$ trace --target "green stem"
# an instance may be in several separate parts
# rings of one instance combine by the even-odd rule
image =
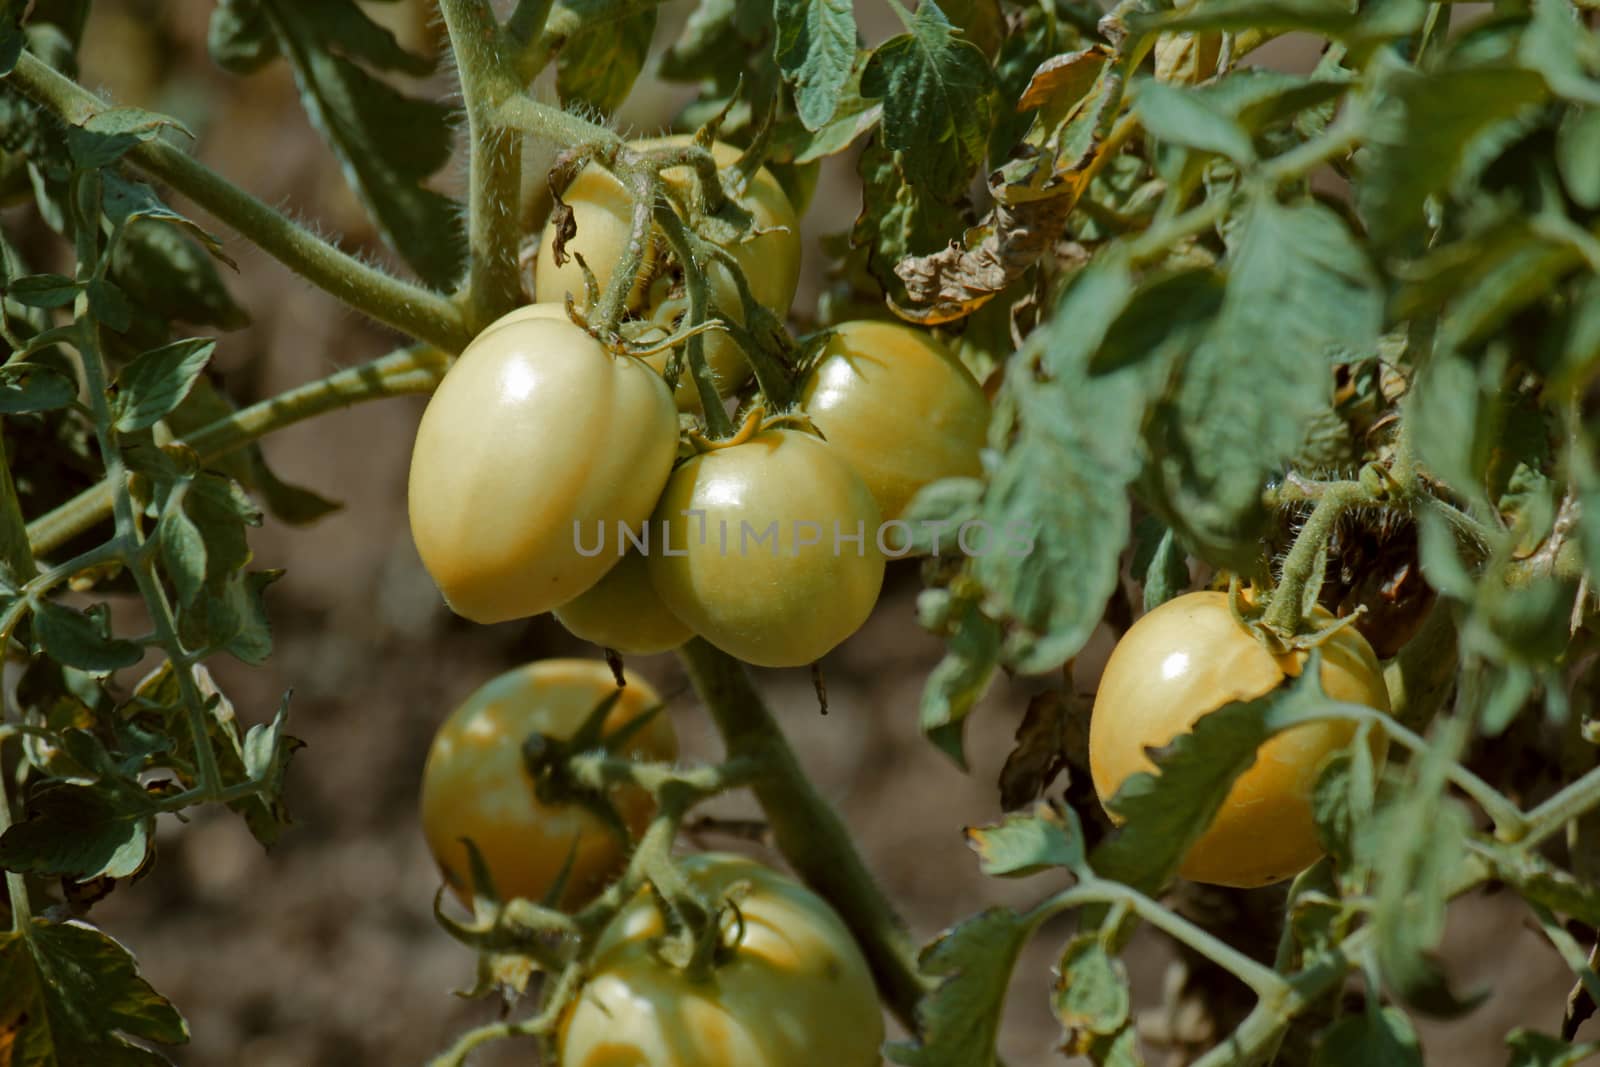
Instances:
[[[188,714],[201,791],[208,798],[221,790],[222,784],[206,721],[207,705],[194,679],[190,657],[178,637],[172,607],[156,575],[152,560],[140,550],[144,542],[127,484],[128,473],[121,454],[108,397],[108,385],[97,323],[89,318],[88,295],[80,293],[76,303],[85,387],[94,416],[95,434],[105,470],[105,483],[111,487],[117,540],[131,553],[130,571],[151,616],[158,643],[172,664]]]
[[[157,139],[136,146],[127,157],[142,169],[172,186],[301,276],[366,315],[452,353],[460,351],[471,337],[458,310],[444,296],[388,275],[335,248],[179,150]],[[77,126],[109,107],[103,101],[26,52],[6,81],[61,119]]]
[[[499,104],[520,90],[513,69],[514,58],[510,38],[497,22],[487,0],[440,0],[440,6],[453,48],[468,119],[469,153],[469,244],[471,252],[468,289],[469,327],[476,333],[521,303],[521,282],[518,255],[521,176],[521,141],[496,121]]]
[[[656,172],[645,165],[636,165],[621,169],[620,179],[633,199],[629,235],[596,307],[591,322],[608,333],[615,331],[626,312],[650,248],[659,181]]]
[[[1298,535],[1283,565],[1279,582],[1272,595],[1272,600],[1263,617],[1263,624],[1282,636],[1293,636],[1301,627],[1306,586],[1318,569],[1317,564],[1338,521],[1345,510],[1360,502],[1365,494],[1360,483],[1336,483],[1323,493]]]
[[[449,358],[429,346],[413,346],[297,387],[253,405],[199,429],[181,441],[197,453],[202,463],[209,463],[269,433],[317,415],[365,401],[394,396],[431,392],[442,378]],[[104,480],[28,525],[27,534],[35,556],[45,556],[105,519],[112,511],[110,484]]]
[[[1600,768],[1595,768],[1569,784],[1527,813],[1524,832],[1517,841],[1530,849],[1562,830],[1568,822],[1600,806]]]
[[[682,220],[670,204],[661,202],[656,205],[657,223],[682,268],[690,306],[689,323],[692,328],[706,321],[709,303],[708,290],[703,264],[696,256],[693,240]],[[689,369],[701,402],[708,432],[715,440],[732,436],[734,428],[725,408],[713,374],[704,353],[704,335],[696,332],[689,337],[685,351]]]
[[[12,921],[12,930],[21,934],[25,938],[31,938],[32,922],[31,906],[25,877],[21,872],[6,870],[6,881]],[[0,759],[0,835],[4,834],[12,824],[10,789],[11,776],[4,771],[4,761]]]
[[[521,92],[506,97],[497,107],[494,122],[504,127],[523,131],[546,143],[568,148],[591,146],[608,148],[613,152],[623,144],[622,140],[614,131],[576,115],[536,101]]]
[[[809,780],[741,663],[696,637],[679,651],[694,685],[716,723],[730,758],[751,758],[769,768],[752,786],[768,819],[777,845],[797,873],[836,908],[862,947],[889,1008],[913,1035],[918,1031],[916,1008],[927,988],[915,965],[916,954],[906,929],[864,865],[842,820]]]

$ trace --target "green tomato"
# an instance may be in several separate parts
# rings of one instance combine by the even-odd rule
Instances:
[[[449,886],[469,907],[473,896],[469,855],[461,838],[469,838],[481,854],[500,899],[545,899],[571,854],[572,867],[560,904],[572,910],[592,899],[624,867],[630,844],[599,816],[578,805],[548,805],[538,799],[520,750],[525,739],[535,731],[555,738],[569,738],[603,699],[618,691],[610,668],[600,660],[560,659],[533,662],[500,675],[473,692],[441,725],[429,750],[421,787],[421,820],[425,838]],[[668,718],[659,713],[631,738],[622,753],[631,759],[671,761],[677,757],[676,735]],[[656,692],[640,678],[628,672],[626,686],[605,720],[605,734],[612,734],[661,702]],[[642,834],[655,810],[649,794],[631,786],[611,791],[613,805],[634,837]]]
[[[857,630],[871,613],[880,590],[885,567],[877,505],[861,479],[821,439],[795,430],[772,430],[757,434],[750,441],[697,455],[675,470],[657,505],[651,531],[663,540],[649,549],[649,574],[666,607],[711,644],[749,663],[772,668],[813,663]]]
[[[568,320],[558,307],[514,311],[478,335],[448,372],[422,416],[413,450],[407,496],[411,530],[423,563],[453,610],[475,622],[492,623],[544,613],[593,588],[614,562],[615,556],[585,556],[577,550],[578,527],[637,528],[648,518],[677,456],[677,413],[662,380],[639,360],[612,354]]]
[[[986,442],[990,411],[989,401],[969,371],[939,340],[927,332],[895,323],[862,320],[842,323],[832,330],[801,390],[801,407],[830,445],[856,470],[871,491],[886,520],[899,519],[920,488],[941,478],[981,476],[980,452]]]
[[[594,163],[585,166],[562,194],[571,211],[577,234],[565,244],[566,261],[555,263],[555,221],[546,225],[540,243],[534,272],[537,301],[560,304],[570,295],[579,307],[586,307],[586,286],[576,255],[581,255],[603,292],[620,260],[631,229],[632,202],[620,181],[609,171]],[[791,306],[799,279],[800,245],[798,217],[778,181],[763,167],[746,182],[735,199],[754,217],[753,229],[729,249],[745,277],[755,299],[782,320]],[[657,327],[660,338],[672,334],[689,310],[687,298],[658,230],[629,300],[629,311]],[[748,362],[738,344],[724,331],[704,334],[704,354],[724,396],[749,378]],[[736,282],[723,264],[706,264],[711,300],[737,323],[745,320]],[[691,203],[695,176],[688,166],[666,170],[662,178]],[[675,396],[680,409],[700,411],[699,395],[685,367]],[[739,149],[717,141],[710,151],[724,172],[740,157]],[[692,138],[679,136],[632,142],[635,149],[687,145]],[[646,358],[658,370],[665,370],[671,353],[663,352]]]
[[[691,629],[674,615],[661,600],[650,581],[646,557],[631,550],[589,591],[554,611],[556,617],[573,635],[618,652],[643,655],[663,652],[680,647],[692,634]]]
[[[868,965],[846,926],[824,900],[799,884],[749,860],[724,854],[692,855],[680,864],[690,886],[707,903],[728,902],[722,911],[725,953],[706,981],[693,981],[662,958],[656,947],[666,932],[656,901],[648,892],[641,893],[602,931],[583,986],[559,1027],[560,1067],[877,1067],[884,1035],[883,1018]]]

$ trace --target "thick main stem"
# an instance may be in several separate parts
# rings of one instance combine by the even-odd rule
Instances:
[[[521,288],[518,258],[521,151],[520,139],[496,122],[499,103],[519,90],[514,74],[514,52],[508,33],[498,24],[486,0],[441,0],[440,6],[455,54],[468,120],[469,148],[469,326],[476,333],[520,303]]]
[[[459,352],[470,338],[457,308],[441,295],[390,276],[337,249],[172,146],[155,139],[131,149],[128,158],[146,172],[166,182],[304,278],[368,316],[450,352]],[[5,81],[68,123],[81,125],[109,105],[26,52]]]
[[[915,951],[906,928],[865,867],[842,820],[810,782],[741,663],[697,637],[686,644],[679,653],[722,736],[730,759],[749,758],[768,768],[751,785],[770,823],[776,843],[793,868],[839,912],[866,954],[886,1003],[908,1030],[917,1033],[916,1007],[927,988],[915,967]]]

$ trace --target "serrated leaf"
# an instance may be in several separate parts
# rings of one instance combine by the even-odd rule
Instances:
[[[56,410],[66,406],[77,398],[77,384],[61,370],[46,365],[26,362],[14,362],[0,367],[0,414],[14,414]]]
[[[1600,1042],[1588,1042],[1581,1044],[1571,1044],[1556,1037],[1521,1028],[1511,1030],[1506,1039],[1511,1052],[1507,1067],[1574,1067],[1600,1053]]]
[[[80,882],[99,877],[124,878],[142,868],[152,848],[156,809],[154,803],[139,792],[51,781],[37,787],[28,799],[25,818],[0,835],[0,867],[25,873],[68,877]]]
[[[1589,69],[1596,55],[1596,41],[1569,0],[1532,0],[1533,15],[1518,45],[1518,57],[1526,68],[1543,76],[1553,94],[1570,101],[1591,106],[1600,105],[1600,83],[1591,78]]]
[[[993,111],[994,74],[985,56],[974,44],[959,37],[934,0],[923,0],[908,22],[908,32],[889,39],[875,50],[861,76],[862,95],[883,101],[883,143],[901,155],[908,180],[950,197],[961,190],[984,159]]]
[[[180,605],[188,605],[199,594],[205,583],[207,568],[206,543],[199,529],[184,510],[181,496],[170,498],[157,526],[156,534],[159,541],[163,563],[177,593]]]
[[[884,1051],[888,1061],[907,1067],[988,1067],[993,1064],[1002,1004],[1019,952],[1038,922],[1004,908],[992,908],[959,923],[921,951],[918,967],[923,974],[941,979],[938,987],[917,1004],[920,1039],[890,1043]]]
[[[1076,813],[1068,807],[1041,800],[1027,812],[1008,813],[1000,825],[982,828],[969,828],[965,833],[968,845],[979,855],[981,870],[988,876],[1022,876],[1062,867],[1081,877],[1088,875],[1082,830]]]
[[[938,630],[945,639],[945,655],[929,674],[923,690],[920,706],[919,723],[924,734],[960,766],[966,767],[961,727],[965,718],[987,690],[999,665],[1001,630],[997,623],[985,615],[975,603],[963,598],[955,601],[954,608]]]
[[[1600,108],[1573,108],[1568,114],[1557,131],[1556,162],[1567,192],[1579,206],[1592,211],[1600,207]]]
[[[1290,119],[1309,108],[1318,107],[1344,94],[1350,87],[1349,75],[1309,77],[1260,68],[1241,68],[1231,72],[1225,77],[1190,90],[1210,108],[1232,117],[1247,131],[1258,132]]]
[[[1373,1006],[1368,1011],[1343,1017],[1322,1033],[1312,1060],[1312,1067],[1344,1067],[1355,1064],[1365,1067],[1421,1067],[1423,1060],[1417,1035],[1408,1018],[1395,1008]]]
[[[582,104],[609,116],[624,102],[647,59],[657,20],[657,7],[641,7],[626,0],[569,0],[568,5],[579,15],[583,29],[573,34],[557,51],[557,92],[564,105]]]
[[[1524,900],[1539,904],[1553,912],[1593,927],[1600,927],[1600,887],[1575,877],[1538,853],[1493,841],[1475,842],[1476,851],[1488,859],[1497,879],[1513,887]]]
[[[149,223],[167,224],[199,242],[215,258],[235,269],[238,265],[223,252],[220,239],[163,202],[147,184],[126,179],[114,172],[107,172],[102,177],[103,190],[101,200],[102,209],[111,223],[124,227],[123,242],[140,240],[136,236],[130,237],[131,232],[150,229]],[[144,226],[134,225],[140,222],[148,224]]]
[[[1205,97],[1189,89],[1154,80],[1141,82],[1134,102],[1146,130],[1159,140],[1225,156],[1239,163],[1250,163],[1256,156],[1249,134],[1232,118],[1209,105]]]
[[[133,957],[120,944],[96,929],[77,923],[52,924],[37,918],[25,935],[19,931],[0,932],[0,1027],[13,1063],[51,1067],[161,1067],[169,1062],[164,1056],[129,1042],[127,1038],[170,1045],[187,1043],[189,1031],[181,1015],[140,977]]]
[[[817,131],[829,123],[837,110],[843,91],[850,81],[856,58],[856,26],[852,0],[776,0],[775,11],[777,30],[776,57],[787,81],[792,84],[799,118],[808,130]]]
[[[1094,629],[1118,578],[1118,558],[1131,530],[1125,489],[1140,469],[1138,433],[1145,396],[1142,383],[1130,372],[1089,378],[1084,364],[1131,290],[1132,280],[1119,256],[1103,256],[1082,272],[1045,326],[1032,335],[1022,357],[1012,360],[1003,389],[1017,412],[1018,429],[989,485],[982,516],[991,528],[1014,533],[1005,550],[974,558],[972,571],[987,592],[986,611],[1016,624],[1005,650],[1006,661],[1027,673],[1052,670],[1078,651]]]
[[[1088,361],[1091,374],[1105,374],[1149,360],[1163,365],[1192,352],[1212,328],[1213,321],[1223,307],[1226,290],[1225,278],[1212,267],[1195,267],[1168,273],[1155,272],[1142,280],[1138,290],[1117,313],[1104,338]]]
[[[126,433],[148,428],[178,406],[188,394],[214,353],[215,341],[208,338],[192,338],[178,341],[141,354],[119,373],[116,406],[117,430]]]
[[[137,643],[108,636],[101,624],[91,617],[47,600],[40,600],[33,603],[33,627],[35,637],[48,654],[64,664],[91,672],[109,672],[135,664],[142,658],[143,650]]]
[[[1142,602],[1143,610],[1148,612],[1186,591],[1191,580],[1186,555],[1177,542],[1171,530],[1166,529],[1144,573]]]
[[[116,107],[97,112],[81,125],[67,127],[66,144],[73,161],[79,169],[90,170],[108,167],[136,146],[159,137],[163,129],[176,129],[192,139],[193,133],[175,119],[134,107]]]
[[[1422,229],[1424,203],[1429,196],[1443,191],[1454,181],[1476,143],[1500,125],[1524,115],[1544,101],[1547,91],[1543,78],[1534,72],[1512,68],[1445,69],[1425,75],[1409,70],[1394,70],[1384,82],[1388,96],[1374,119],[1362,181],[1357,184],[1357,202],[1375,243],[1386,246]]]
[[[447,289],[457,281],[467,257],[461,210],[454,201],[422,184],[450,159],[454,141],[450,107],[443,102],[407,95],[364,70],[355,60],[361,59],[381,69],[416,75],[431,71],[432,61],[407,53],[351,0],[320,0],[314,5],[286,0],[259,0],[259,7],[293,67],[305,111],[341,160],[348,182],[371,211],[386,239],[424,282],[437,289]]]
[[[1110,1037],[1120,1032],[1128,1023],[1131,1004],[1128,976],[1122,963],[1108,952],[1099,931],[1092,930],[1077,935],[1068,942],[1056,966],[1057,978],[1051,996],[1052,1007],[1068,1036],[1066,1051],[1080,1054],[1090,1052],[1091,1037]]]
[[[1437,352],[1419,374],[1407,401],[1406,413],[1420,459],[1429,471],[1458,494],[1475,501],[1486,501],[1485,475],[1501,410],[1499,383],[1493,365],[1481,367],[1450,351]]]

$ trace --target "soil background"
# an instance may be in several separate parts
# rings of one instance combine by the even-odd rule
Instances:
[[[405,513],[405,479],[420,398],[365,405],[277,433],[264,448],[279,475],[343,502],[343,510],[307,529],[270,522],[252,538],[257,566],[287,569],[269,596],[276,650],[264,670],[213,664],[246,724],[267,718],[292,687],[292,732],[308,742],[293,766],[288,792],[295,825],[269,854],[225,811],[162,825],[155,869],[98,906],[93,917],[137,954],[144,975],[189,1018],[192,1043],[171,1053],[177,1064],[238,1067],[355,1067],[421,1064],[467,1026],[493,1018],[495,1004],[451,996],[471,983],[474,959],[435,925],[431,913],[438,877],[420,835],[415,801],[425,752],[435,727],[455,704],[492,675],[535,657],[599,655],[546,618],[491,627],[469,625],[446,611],[412,549]],[[757,672],[806,769],[840,808],[866,858],[923,943],[960,918],[995,904],[1027,905],[1061,886],[1061,879],[986,880],[960,831],[1000,817],[996,776],[1030,695],[1050,680],[1001,680],[970,721],[971,772],[962,773],[917,734],[917,694],[942,648],[915,624],[916,566],[895,566],[873,620],[824,662],[831,713],[821,716],[806,671]],[[196,154],[214,169],[363,254],[390,259],[300,107],[291,75],[281,60],[246,80],[230,77],[210,63],[204,45],[211,0],[100,0],[84,47],[82,79],[118,100],[178,114],[198,135]],[[1572,980],[1511,895],[1475,897],[1456,906],[1444,953],[1459,988],[1491,991],[1478,1011],[1452,1026],[1422,1026],[1428,1061],[1450,1067],[1504,1063],[1503,1036],[1514,1025],[1556,1031]],[[241,270],[231,284],[255,325],[221,338],[216,367],[225,389],[246,403],[387,352],[398,339],[342,308],[224,230]],[[1003,1051],[1012,1067],[1063,1063],[1049,1001],[1053,965],[1071,925],[1046,927],[1022,957],[1008,1002]],[[860,202],[850,159],[830,161],[805,224],[808,277],[796,306],[806,307],[820,268],[819,235],[846,229]],[[667,692],[686,759],[717,759],[719,746],[672,656],[629,661]],[[1163,941],[1144,933],[1126,956],[1140,1006],[1156,1009],[1174,957]],[[431,3],[403,0],[369,7],[415,49],[438,47]],[[669,121],[681,90],[640,83],[622,121],[643,134]],[[531,1063],[529,1043],[489,1047],[473,1062],[488,1065]],[[1076,686],[1089,693],[1108,642],[1103,633],[1079,661]],[[888,36],[887,8],[859,11],[869,41]],[[1303,65],[1310,53],[1292,41],[1268,54],[1268,62]],[[758,815],[752,802],[731,796],[709,809],[723,815]],[[689,10],[677,0],[663,6],[662,43]],[[1184,1062],[1182,1050],[1149,1049],[1151,1063]],[[1263,890],[1246,904],[1270,914],[1275,890]],[[460,170],[442,175],[441,186],[460,188]],[[542,158],[530,151],[529,175],[542,173]],[[455,93],[447,71],[432,88]]]

